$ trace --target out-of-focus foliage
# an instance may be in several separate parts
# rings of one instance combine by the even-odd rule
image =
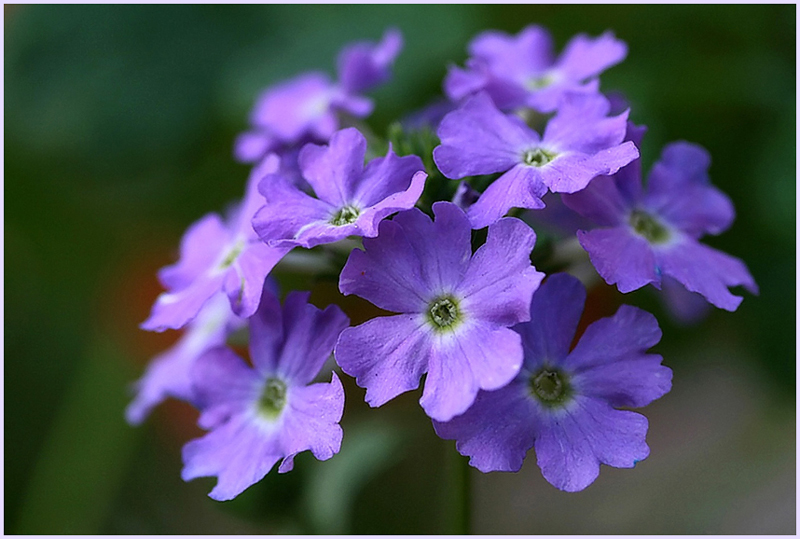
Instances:
[[[630,100],[633,121],[650,126],[641,152],[647,169],[666,142],[682,138],[703,145],[712,154],[711,180],[732,197],[739,216],[731,230],[708,243],[745,260],[761,288],[760,297],[746,297],[737,313],[715,312],[700,327],[677,328],[644,290],[622,298],[655,311],[665,332],[658,350],[675,372],[675,391],[654,407],[650,438],[652,456],[633,471],[604,469],[596,485],[574,496],[542,486],[532,454],[520,474],[472,474],[476,533],[792,533],[794,518],[794,476],[796,148],[795,6],[172,6],[5,6],[5,533],[289,533],[293,532],[432,533],[444,531],[445,467],[454,452],[452,443],[437,439],[411,393],[376,411],[365,407],[362,391],[348,381],[343,452],[328,464],[301,458],[291,475],[272,474],[232,503],[218,504],[206,498],[211,479],[184,485],[179,477],[181,444],[198,434],[190,407],[174,403],[160,407],[144,427],[132,429],[123,424],[126,384],[138,377],[147,359],[173,342],[174,334],[154,335],[137,329],[159,291],[154,271],[173,260],[182,231],[193,221],[241,196],[248,169],[232,161],[232,144],[261,88],[310,68],[333,72],[336,51],[350,40],[379,38],[387,26],[399,26],[406,40],[391,83],[375,92],[376,110],[368,124],[382,134],[393,120],[439,95],[447,64],[463,62],[470,37],[488,27],[514,32],[533,22],[548,27],[560,48],[577,32],[596,35],[609,28],[630,46],[627,60],[603,74],[602,89],[623,91]],[[359,473],[349,474],[348,449],[371,452]],[[320,284],[311,299],[321,304],[339,300],[335,289]],[[386,425],[372,435],[363,434],[370,421]],[[332,492],[343,497],[335,503],[318,500]]]

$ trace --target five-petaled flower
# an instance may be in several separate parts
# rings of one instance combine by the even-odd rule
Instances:
[[[321,311],[307,302],[309,293],[291,292],[282,309],[272,294],[265,294],[259,309],[250,320],[250,352],[252,368],[227,347],[212,348],[196,361],[190,373],[200,413],[199,424],[211,432],[184,445],[182,478],[187,481],[197,477],[216,476],[219,480],[209,495],[216,500],[229,500],[263,478],[280,459],[279,472],[292,470],[294,455],[309,449],[318,460],[327,460],[340,450],[342,430],[339,425],[344,405],[344,391],[338,378],[334,372],[330,383],[312,383],[331,354],[338,335],[350,322],[337,306],[332,305]]]
[[[596,178],[581,192],[563,196],[564,203],[575,211],[597,224],[598,228],[578,231],[579,241],[590,257],[598,273],[610,284],[615,284],[624,294],[648,284],[660,288],[664,276],[672,277],[690,291],[698,293],[719,308],[734,311],[743,299],[730,293],[728,287],[741,285],[754,294],[758,292],[757,284],[741,260],[704,245],[697,240],[705,234],[718,234],[730,227],[735,215],[732,204],[726,195],[711,185],[707,172],[710,162],[709,154],[699,146],[685,142],[676,142],[666,146],[659,161],[652,168],[645,189],[642,185],[641,161],[636,160],[613,176]],[[644,129],[631,126],[629,138],[638,144],[644,134]]]
[[[326,142],[332,134],[340,128],[340,115],[344,113],[361,119],[372,112],[373,104],[371,99],[360,94],[385,82],[390,78],[392,65],[403,44],[402,36],[397,29],[389,29],[379,43],[359,42],[350,44],[340,52],[337,63],[338,82],[334,83],[324,72],[309,72],[265,90],[259,98],[251,114],[251,130],[237,137],[234,152],[239,161],[251,163],[259,162],[269,152],[282,151],[289,147],[307,142]]]
[[[446,439],[455,439],[458,452],[470,458],[470,464],[482,471],[519,471],[528,450],[534,448],[540,468],[546,480],[563,491],[583,490],[597,478],[601,463],[620,468],[630,468],[650,454],[645,439],[648,420],[638,413],[617,408],[642,407],[667,393],[671,387],[672,371],[661,364],[661,356],[645,352],[660,340],[661,332],[653,315],[623,304],[614,316],[598,320],[589,326],[571,352],[570,347],[582,312],[586,294],[584,287],[577,279],[567,274],[556,274],[549,277],[533,296],[530,321],[514,327],[522,337],[525,353],[524,364],[519,374],[511,383],[496,391],[481,391],[468,412],[446,423],[433,421],[437,434]]]
[[[364,136],[356,128],[346,128],[334,134],[327,146],[308,144],[300,152],[299,165],[303,177],[314,190],[315,197],[302,191],[278,174],[265,175],[259,187],[267,202],[256,214],[253,220],[253,227],[263,241],[274,247],[292,247],[297,245],[307,248],[340,240],[352,235],[371,237],[378,235],[378,222],[395,212],[413,207],[421,194],[427,177],[421,159],[415,155],[397,157],[390,147],[386,157],[376,158],[364,165],[367,144]]]
[[[340,276],[339,288],[344,295],[355,294],[384,309],[403,314],[376,318],[343,332],[336,346],[335,357],[344,372],[355,377],[358,384],[367,389],[366,400],[371,406],[379,406],[402,393],[418,387],[422,374],[428,373],[420,404],[430,417],[445,421],[465,411],[472,403],[479,389],[498,389],[515,377],[521,367],[522,353],[520,337],[508,327],[528,319],[531,296],[544,275],[531,266],[529,256],[535,241],[535,233],[519,219],[502,219],[489,227],[486,242],[472,255],[469,222],[461,209],[448,201],[433,204],[435,222],[418,209],[405,211],[381,223],[378,238],[364,240],[365,250],[353,250]]]
[[[471,98],[460,108],[444,117],[438,129],[441,145],[435,148],[433,154],[436,165],[447,178],[458,179],[475,175],[502,173],[467,210],[473,228],[482,228],[494,222],[514,207],[533,209],[545,207],[540,198],[548,191],[570,193],[581,190],[597,175],[614,173],[639,155],[635,144],[624,141],[628,112],[609,118],[610,104],[602,95],[591,92],[574,92],[567,95],[559,111],[548,123],[541,137],[517,118],[501,113],[484,92]]]
[[[470,43],[469,50],[471,56],[467,61],[465,70],[452,65],[444,82],[444,89],[450,99],[456,101],[461,100],[480,91],[487,91],[499,109],[507,111],[520,107],[528,107],[546,114],[557,109],[565,92],[587,87],[586,81],[623,60],[627,54],[627,46],[609,31],[594,39],[582,34],[575,36],[567,45],[557,60],[553,58],[551,37],[545,28],[534,25],[524,28],[516,37],[497,31],[488,31],[480,34]]]
[[[225,221],[216,212],[207,215],[189,227],[181,241],[180,259],[176,264],[162,268],[157,275],[167,291],[158,297],[147,320],[141,324],[142,329],[158,331],[181,328],[195,317],[207,301],[222,289],[228,297],[231,308],[236,315],[246,318],[252,315],[257,309],[267,275],[292,247],[271,247],[261,242],[252,228],[251,221],[255,212],[263,203],[263,198],[256,189],[262,176],[279,168],[279,159],[274,155],[251,172],[244,200],[232,209]]]

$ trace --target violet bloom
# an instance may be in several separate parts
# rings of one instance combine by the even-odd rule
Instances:
[[[305,145],[298,159],[302,176],[312,187],[317,197],[311,196],[284,181],[277,175],[267,175],[259,187],[267,203],[254,216],[253,227],[263,241],[272,246],[286,248],[298,245],[308,248],[321,244],[334,242],[352,235],[375,237],[378,233],[378,222],[393,213],[413,207],[423,191],[426,176],[421,159],[415,155],[399,157],[390,149],[385,157],[373,159],[365,167],[366,139],[356,128],[346,128],[332,135],[329,146]]]
[[[346,113],[358,118],[366,117],[372,112],[373,104],[371,100],[359,94],[387,81],[390,77],[392,65],[403,44],[400,32],[390,28],[379,43],[359,42],[349,45],[342,50],[337,61],[338,83],[333,83],[326,74],[321,72],[309,72],[269,88],[259,98],[250,116],[251,130],[239,136],[235,144],[235,154],[237,159],[243,162],[257,162],[266,154],[286,147],[312,141],[325,142],[340,126],[339,113]]]
[[[578,240],[588,253],[595,268],[607,283],[616,285],[624,294],[651,283],[660,290],[664,276],[671,276],[690,291],[698,293],[715,306],[733,312],[743,299],[732,294],[727,288],[741,285],[754,294],[758,292],[758,287],[742,261],[698,242],[704,234],[718,234],[730,227],[735,215],[732,203],[726,195],[711,185],[707,172],[710,162],[709,154],[699,146],[685,142],[676,142],[666,146],[659,161],[651,169],[646,188],[642,187],[641,164],[638,160],[612,176],[595,178],[584,191],[562,197],[567,206],[597,224],[598,228],[578,231]],[[639,128],[633,128],[630,138],[639,141],[644,131]]]
[[[366,400],[373,407],[380,406],[400,394],[418,387],[422,374],[428,373],[420,404],[430,417],[445,421],[465,411],[473,401],[479,389],[498,389],[513,379],[521,367],[522,353],[520,337],[508,327],[528,319],[530,299],[544,275],[531,266],[529,256],[535,242],[535,233],[521,221],[513,218],[502,219],[488,228],[487,241],[472,256],[470,225],[463,211],[448,201],[433,204],[435,222],[418,209],[411,209],[381,223],[378,238],[363,240],[365,250],[353,250],[340,276],[339,289],[345,295],[355,294],[386,310],[404,314],[377,318],[343,331],[334,351],[336,360],[345,373],[355,377],[358,385],[367,389]]]
[[[646,353],[662,336],[656,320],[651,314],[624,304],[615,315],[592,323],[571,352],[570,347],[582,312],[586,294],[584,287],[577,279],[567,274],[556,274],[549,277],[534,295],[530,309],[531,320],[514,327],[521,334],[525,353],[524,364],[519,375],[510,384],[496,391],[481,391],[468,412],[446,423],[433,421],[437,434],[444,439],[455,439],[458,452],[470,458],[470,464],[483,472],[519,470],[528,451],[533,448],[545,479],[559,489],[572,492],[584,489],[596,479],[601,464],[628,469],[650,454],[645,440],[648,423],[645,417],[635,412],[615,409],[645,406],[670,391],[672,371],[661,364],[662,356]]]
[[[228,298],[220,291],[209,299],[194,319],[188,324],[185,332],[173,346],[151,360],[144,374],[135,384],[136,396],[126,409],[126,418],[129,423],[137,425],[144,421],[153,408],[169,397],[189,402],[193,401],[189,371],[195,360],[209,349],[225,344],[228,335],[245,325],[245,320],[235,316],[231,310]]]
[[[228,348],[220,347],[211,350],[197,360],[191,372],[194,389],[201,411],[199,425],[211,431],[201,438],[191,441],[184,446],[182,478],[186,481],[202,476],[217,476],[218,482],[208,496],[219,501],[229,500],[262,479],[280,459],[279,473],[292,470],[294,455],[309,449],[318,460],[327,460],[339,451],[342,438],[341,420],[344,404],[344,392],[338,377],[332,372],[331,383],[312,383],[332,351],[338,335],[350,322],[337,306],[332,305],[322,311],[307,303],[309,293],[292,292],[287,297],[282,311],[275,297],[265,297],[260,308],[250,320],[250,352],[253,368]]]
[[[571,193],[582,189],[598,174],[611,174],[638,157],[638,150],[632,142],[623,142],[628,112],[608,118],[609,103],[602,95],[588,92],[567,93],[560,111],[548,122],[542,137],[513,116],[505,115],[496,108],[487,94],[481,93],[471,98],[459,109],[445,116],[437,132],[442,144],[434,149],[433,155],[436,165],[447,178],[458,179],[475,175],[502,173],[467,211],[473,228],[482,228],[497,220],[513,207],[536,209],[544,207],[541,197],[549,190],[561,193]]]
[[[457,101],[483,90],[487,92],[499,108],[507,111],[520,107],[529,107],[545,114],[556,110],[565,92],[585,87],[584,82],[623,60],[627,53],[627,46],[609,31],[594,39],[582,34],[572,38],[558,59],[554,59],[552,52],[552,40],[548,32],[539,26],[531,25],[522,30],[518,35],[513,36],[497,31],[488,31],[480,34],[470,43],[469,50],[471,56],[466,63],[466,69],[451,67],[444,83],[445,92],[451,100]]]
[[[277,170],[278,158],[273,156],[253,170],[248,181],[247,191],[243,201],[231,211],[225,221],[216,213],[209,214],[190,226],[181,241],[180,259],[176,264],[162,268],[158,274],[159,280],[168,291],[161,294],[154,305],[149,318],[141,326],[145,330],[163,331],[168,328],[179,329],[194,318],[203,306],[216,292],[223,290],[228,297],[231,308],[236,315],[246,318],[252,315],[258,307],[266,277],[272,269],[292,247],[273,248],[262,243],[252,228],[251,221],[255,212],[263,203],[263,197],[257,192],[257,185],[265,173]]]

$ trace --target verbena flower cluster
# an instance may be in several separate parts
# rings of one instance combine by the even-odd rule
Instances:
[[[647,418],[629,409],[643,407],[670,391],[672,372],[651,349],[662,335],[654,315],[624,304],[613,316],[592,321],[574,345],[587,291],[570,273],[543,272],[531,263],[540,223],[561,230],[564,244],[578,241],[599,276],[624,294],[648,285],[693,297],[693,303],[674,299],[669,305],[697,305],[697,300],[733,312],[743,300],[728,289],[737,285],[757,294],[757,287],[743,261],[700,243],[702,235],[723,233],[735,219],[731,201],[709,182],[710,155],[697,144],[677,141],[666,146],[643,187],[639,151],[645,128],[632,124],[623,97],[603,95],[597,76],[626,57],[628,47],[609,32],[597,37],[575,36],[556,57],[547,30],[531,25],[514,36],[490,30],[473,38],[464,67],[451,66],[442,86],[446,97],[390,126],[383,138],[363,124],[374,104],[364,93],[388,81],[403,40],[398,30],[388,30],[380,42],[350,44],[338,56],[336,82],[323,73],[306,73],[263,90],[250,116],[250,128],[235,140],[234,157],[253,166],[242,201],[223,217],[213,212],[190,226],[180,244],[180,260],[158,272],[164,288],[142,328],[156,331],[187,328],[173,348],[155,357],[136,386],[126,419],[137,425],[166,397],[188,401],[200,411],[199,425],[209,433],[183,447],[183,479],[212,475],[219,481],[209,495],[216,500],[231,500],[278,465],[278,473],[292,470],[294,456],[307,449],[322,461],[340,451],[345,394],[337,370],[355,379],[373,408],[423,386],[419,402],[440,438],[456,441],[457,450],[482,472],[519,470],[531,449],[546,480],[565,491],[581,491],[597,478],[601,464],[627,469],[648,456]],[[334,265],[342,295],[356,295],[389,313],[353,327],[336,304],[321,310],[309,303],[309,292],[279,290],[270,273],[298,267],[313,274]],[[249,337],[249,361],[228,346],[232,334]]]

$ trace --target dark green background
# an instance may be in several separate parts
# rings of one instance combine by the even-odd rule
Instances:
[[[205,497],[214,480],[181,483],[180,445],[197,434],[193,410],[176,402],[160,407],[143,427],[130,428],[123,422],[127,385],[139,376],[147,359],[170,344],[175,336],[150,334],[137,329],[159,291],[154,271],[173,260],[180,237],[189,223],[239,197],[249,169],[232,161],[231,149],[259,89],[307,69],[333,70],[336,52],[350,40],[379,38],[388,25],[400,27],[406,40],[391,83],[374,92],[377,108],[368,123],[381,134],[390,121],[437,96],[448,63],[463,63],[469,38],[490,27],[515,32],[531,22],[549,27],[559,49],[577,32],[596,35],[610,28],[630,46],[627,60],[602,75],[602,89],[624,91],[632,105],[631,119],[650,128],[641,152],[647,168],[667,141],[683,139],[702,144],[712,154],[711,180],[732,197],[739,215],[731,230],[707,242],[745,260],[761,288],[759,297],[747,296],[737,313],[716,311],[698,328],[675,327],[645,292],[624,299],[654,309],[665,331],[657,350],[675,371],[673,392],[644,410],[650,419],[651,457],[632,471],[603,468],[599,479],[583,493],[562,494],[543,480],[531,455],[520,474],[473,474],[473,532],[484,533],[795,533],[796,6],[201,6],[5,6],[5,340],[5,533],[438,533],[448,530],[448,479],[454,458],[453,443],[439,440],[410,393],[375,411],[363,404],[363,392],[348,381],[342,452],[325,464],[303,455],[292,474],[272,474],[232,503],[219,504]],[[320,288],[314,296],[319,303],[337,299],[334,292]]]

